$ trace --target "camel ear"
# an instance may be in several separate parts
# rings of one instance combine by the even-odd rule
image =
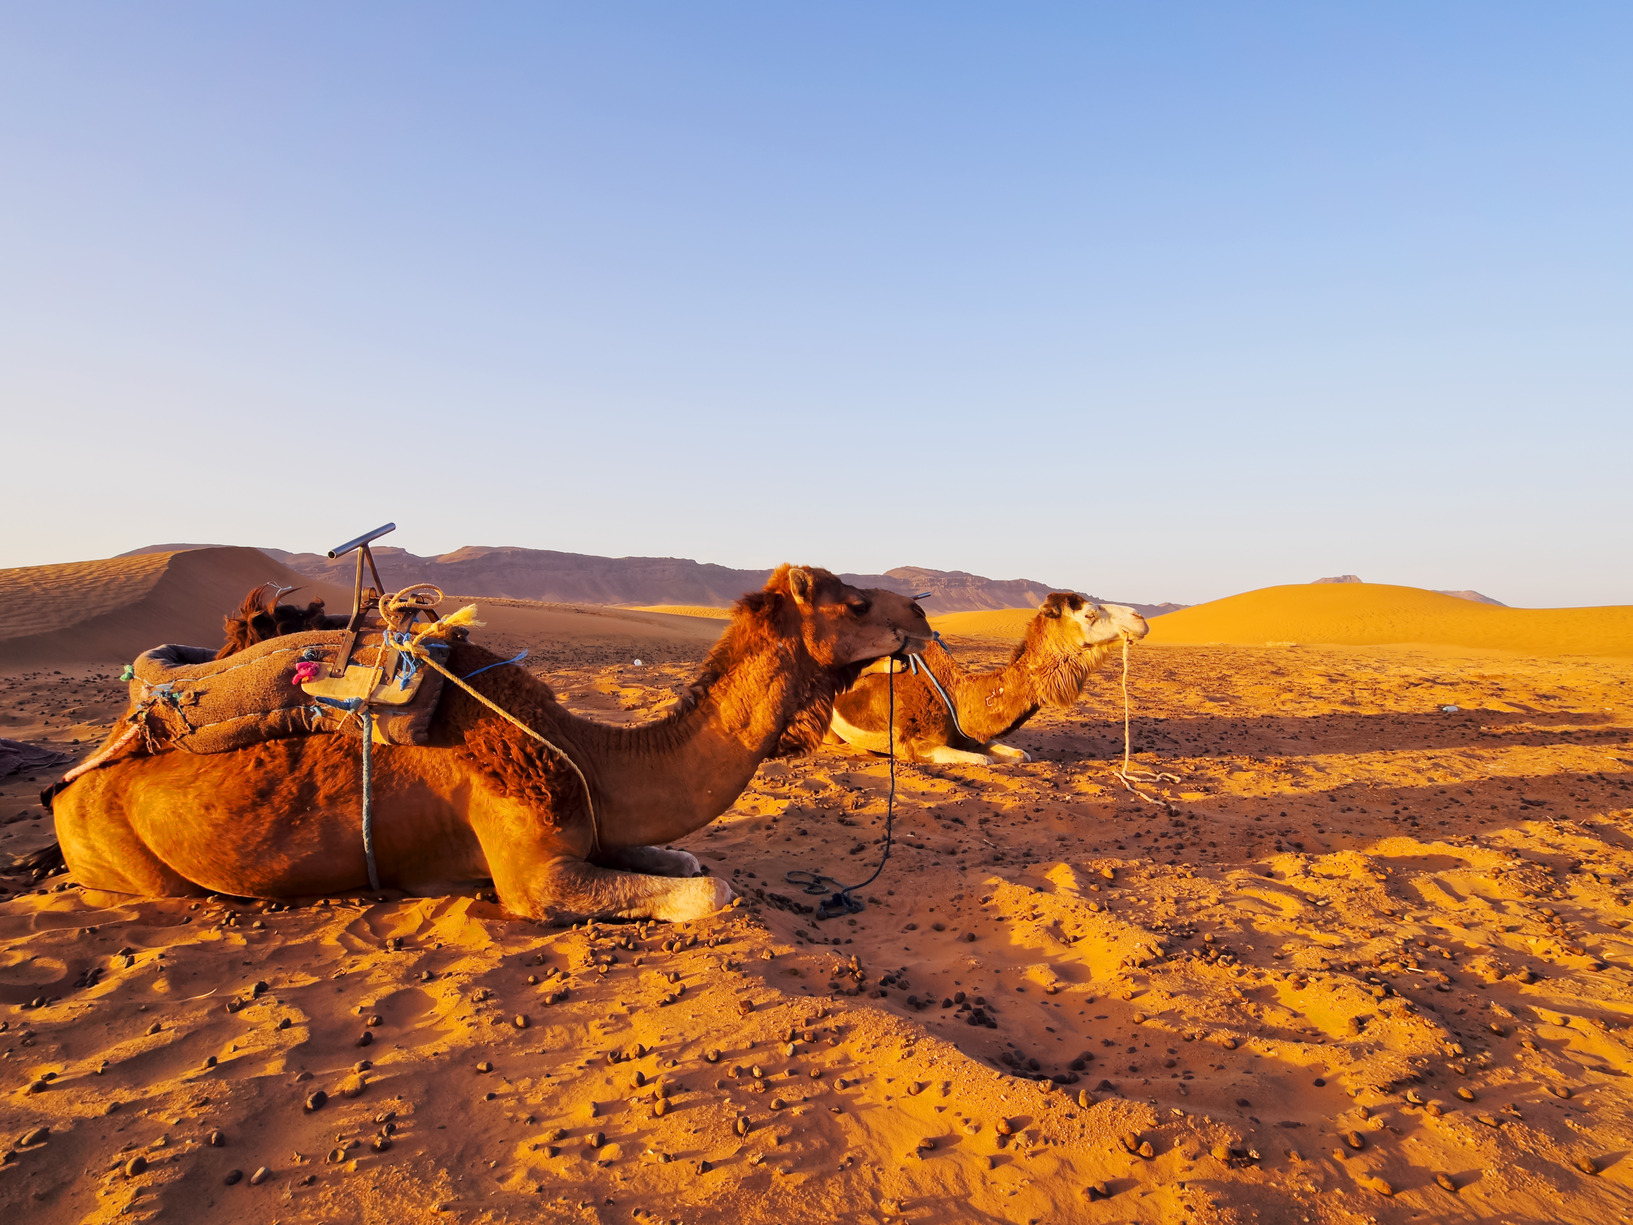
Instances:
[[[815,586],[814,576],[807,569],[796,567],[790,569],[787,576],[789,591],[796,603],[804,605],[809,603]]]
[[[1058,618],[1061,614],[1061,608],[1062,602],[1061,597],[1057,592],[1047,597],[1040,609],[1042,615],[1049,618]]]

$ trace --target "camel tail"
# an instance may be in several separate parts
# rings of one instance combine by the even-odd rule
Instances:
[[[66,868],[65,858],[60,843],[54,841],[30,853],[16,857],[11,862],[12,871],[29,871],[37,881]]]

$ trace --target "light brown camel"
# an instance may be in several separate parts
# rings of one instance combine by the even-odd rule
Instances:
[[[992,672],[968,673],[940,643],[924,655],[924,663],[956,706],[957,726],[925,677],[899,671],[895,678],[895,753],[910,760],[946,763],[987,763],[1000,760],[1029,761],[1025,751],[995,742],[1031,719],[1044,704],[1067,707],[1078,698],[1086,681],[1122,639],[1139,640],[1149,631],[1145,619],[1127,605],[1095,604],[1073,593],[1054,592],[1044,600],[1007,668]],[[871,669],[835,701],[831,734],[848,744],[877,753],[890,749],[888,676]]]
[[[470,685],[567,752],[587,779],[594,801],[594,833],[578,776],[543,746],[451,684],[445,688],[427,747],[380,745],[374,749],[374,845],[383,884],[415,893],[442,892],[455,883],[492,879],[502,905],[517,916],[560,919],[614,917],[686,920],[714,912],[734,896],[726,882],[703,876],[693,855],[661,846],[700,828],[729,808],[766,757],[814,749],[827,726],[833,699],[867,661],[928,645],[930,632],[919,605],[894,592],[851,588],[825,570],[783,566],[761,591],[744,596],[696,682],[670,716],[639,728],[608,727],[567,713],[545,684],[516,665],[486,671]],[[175,751],[121,761],[77,778],[55,800],[56,831],[73,879],[89,889],[144,895],[310,896],[365,888],[358,743],[350,737],[319,733],[207,756]],[[456,640],[447,667],[463,677],[498,659],[480,647]]]

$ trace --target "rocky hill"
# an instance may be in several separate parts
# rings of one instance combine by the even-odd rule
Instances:
[[[373,550],[384,582],[393,587],[422,582],[433,583],[448,593],[562,603],[640,606],[661,605],[727,606],[743,593],[761,586],[771,571],[736,569],[679,558],[633,557],[618,558],[512,547],[469,546],[434,557],[418,556],[399,548],[378,546]],[[1051,591],[1072,589],[1027,579],[995,580],[964,572],[903,566],[880,574],[843,574],[853,585],[884,588],[907,594],[931,592],[927,610],[934,613],[1037,606]],[[295,571],[319,581],[350,588],[355,560],[263,547],[264,552]],[[1184,607],[1175,603],[1143,604],[1121,599],[1149,618]],[[137,550],[126,556],[207,547],[168,543]]]

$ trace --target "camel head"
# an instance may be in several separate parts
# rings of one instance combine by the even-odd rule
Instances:
[[[1147,635],[1149,627],[1145,619],[1131,607],[1111,604],[1095,604],[1073,593],[1056,592],[1049,595],[1040,607],[1040,617],[1048,623],[1053,636],[1064,636],[1071,645],[1087,650],[1113,643],[1122,637],[1135,642]]]
[[[928,646],[932,635],[922,608],[910,598],[888,590],[855,588],[821,568],[784,565],[775,571],[762,591],[745,598],[745,603],[762,601],[779,609],[784,627],[796,630],[812,660],[824,668],[848,670],[901,651],[918,652]]]

